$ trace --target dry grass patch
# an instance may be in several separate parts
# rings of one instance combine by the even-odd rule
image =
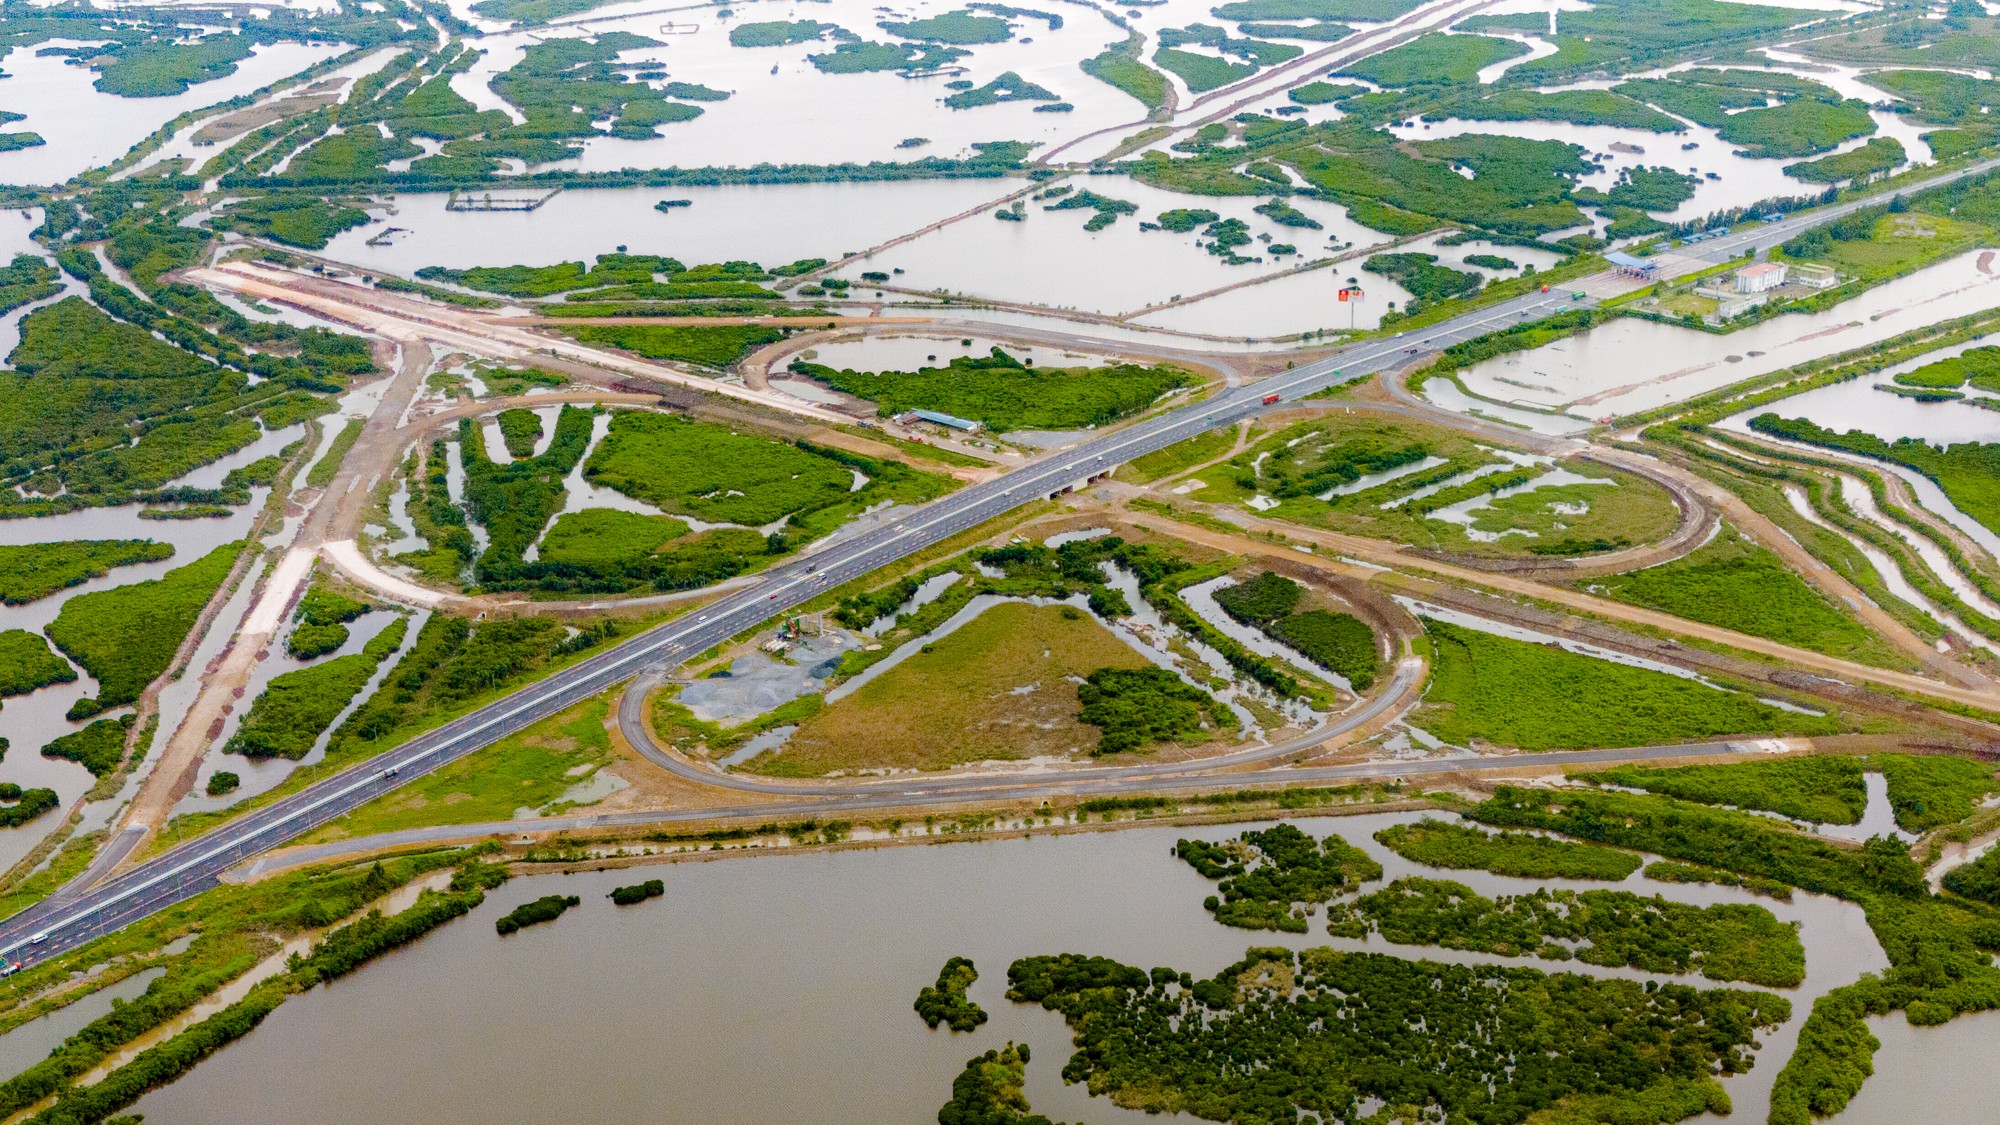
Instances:
[[[1073,607],[1007,602],[994,606],[966,625],[926,647],[803,722],[780,753],[759,755],[748,767],[766,773],[800,777],[869,769],[941,769],[973,761],[1087,754],[1098,744],[1098,729],[1079,723],[1076,681],[1101,668],[1141,668],[1149,663],[1087,613]]]

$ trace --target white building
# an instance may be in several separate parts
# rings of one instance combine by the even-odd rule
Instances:
[[[1789,268],[1786,263],[1774,262],[1764,262],[1744,267],[1735,272],[1735,285],[1738,293],[1747,294],[1764,293],[1783,285],[1788,280]]]
[[[1832,267],[1812,263],[1799,263],[1792,266],[1790,281],[1814,289],[1822,289],[1831,288],[1839,282],[1839,276]]]

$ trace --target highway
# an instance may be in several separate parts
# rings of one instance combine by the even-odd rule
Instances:
[[[1527,295],[1410,335],[1360,344],[1328,358],[1129,426],[915,509],[893,525],[874,527],[767,573],[763,580],[681,618],[656,627],[381,755],[367,764],[288,796],[73,897],[47,900],[0,925],[0,957],[39,959],[67,949],[212,887],[221,871],[339,817],[368,801],[652,668],[669,668],[834,588],[1028,503],[1063,491],[1137,457],[1265,410],[1267,395],[1289,401],[1406,363],[1418,352],[1446,347],[1523,320],[1538,318],[1574,305],[1567,292]]]
[[[0,924],[0,957],[37,960],[76,946],[213,886],[220,872],[325,824],[406,783],[651,669],[672,667],[818,595],[1029,503],[1070,489],[1129,460],[1266,410],[1267,395],[1286,402],[1408,363],[1421,354],[1591,302],[1572,300],[1567,288],[1551,293],[1532,293],[1395,337],[1359,343],[1329,357],[1134,424],[910,511],[893,525],[872,527],[766,573],[763,579],[683,618],[668,622],[414,739],[347,773],[321,781],[72,897],[53,897]],[[1769,246],[1877,201],[1873,199],[1838,204],[1689,247],[1689,253],[1726,258]],[[1910,187],[1931,187],[2000,167],[1995,158]],[[1147,775],[1096,784],[1145,785]],[[1286,777],[1307,780],[1305,771],[1287,771]],[[837,800],[813,806],[832,812]],[[871,790],[869,800],[889,799]]]
[[[1839,202],[1788,215],[1778,221],[1703,240],[1681,249],[1680,253],[1719,262],[1742,256],[1747,249],[1765,252],[1808,229],[1835,221],[1857,211],[1887,202],[1887,197],[1877,194]],[[2000,158],[1991,158],[1899,188],[1899,194],[1910,194],[1942,186],[2000,168]]]

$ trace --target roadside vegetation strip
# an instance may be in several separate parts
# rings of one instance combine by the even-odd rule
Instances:
[[[295,761],[305,756],[373,675],[378,664],[400,647],[409,620],[398,616],[360,652],[276,676],[254,702],[223,750],[253,758],[281,757]]]
[[[1955,590],[1934,578],[1927,563],[1901,536],[1902,528],[1931,541],[1946,558],[1951,567],[1988,597],[2000,602],[2000,579],[1989,562],[1969,555],[1955,529],[1947,531],[1942,517],[1907,509],[1889,495],[1886,473],[1858,464],[1801,453],[1783,446],[1754,443],[1718,432],[1715,439],[1738,448],[1752,447],[1776,460],[1819,469],[1829,474],[1855,477],[1869,489],[1872,502],[1889,524],[1859,517],[1833,482],[1807,474],[1809,495],[1820,515],[1841,529],[1871,542],[1898,561],[1903,573],[1924,596],[1948,608],[1965,623],[1991,637],[2000,638],[2000,622],[1965,603]],[[1819,489],[1810,486],[1815,479],[1821,483]]]
[[[756,527],[835,502],[854,490],[852,474],[840,463],[794,444],[666,414],[624,410],[614,414],[609,432],[584,465],[590,481],[657,505],[670,514]]]
[[[1169,477],[1226,454],[1234,447],[1238,432],[1232,426],[1208,431],[1158,451],[1135,458],[1120,468],[1118,477],[1131,479],[1137,483],[1149,483]]]
[[[151,1090],[179,1078],[206,1057],[253,1030],[271,1012],[291,996],[350,973],[380,955],[407,944],[482,904],[485,892],[506,878],[504,867],[480,864],[475,858],[460,868],[445,892],[426,888],[412,905],[389,917],[375,910],[326,934],[307,954],[290,957],[282,973],[253,985],[242,999],[156,1045],[146,1048],[91,1086],[57,1086],[57,1103],[28,1119],[38,1125],[98,1125]],[[191,982],[169,1001],[148,1011],[155,1027],[219,989],[226,979],[221,972]],[[110,1057],[117,1046],[150,1029],[135,1020],[112,1033],[129,1029],[135,1033],[100,1045],[99,1058]],[[365,891],[395,883],[379,863],[364,878],[376,880]],[[408,868],[458,857],[446,854],[395,862]],[[240,959],[224,969],[240,967],[235,977],[255,963]],[[56,1058],[83,1037],[81,1033],[57,1049]],[[147,989],[146,999],[167,979],[163,977]],[[88,1048],[77,1051],[77,1063],[88,1057]],[[0,1098],[6,1095],[11,1082],[0,1088]]]
[[[596,696],[371,801],[305,838],[306,843],[363,837],[423,826],[467,824],[507,820],[528,810],[535,815],[550,815],[591,803],[595,798],[568,799],[564,796],[580,786],[588,788],[602,769],[621,759],[614,752],[606,726],[615,695]]]
[[[1432,1105],[1449,1119],[1525,1120],[1537,1113],[1575,1113],[1574,1120],[1618,1120],[1636,1125],[1675,1121],[1729,1104],[1716,1075],[1734,1071],[1760,1031],[1778,1027],[1792,1014],[1788,1000],[1768,993],[1546,973],[1530,968],[1451,965],[1330,949],[1255,948],[1210,979],[1164,968],[1151,972],[1107,958],[1066,954],[1020,958],[1009,967],[1009,998],[1062,1013],[1076,1040],[1070,1076],[1124,1108],[1164,1113],[1188,1112],[1219,1120],[1308,1112],[1324,1120],[1358,1120],[1369,1106],[1388,1103],[1412,1120]]]
[[[53,849],[46,864],[21,873],[0,892],[0,918],[8,918],[43,900],[86,870],[109,835],[105,830],[99,830],[70,837]],[[11,1012],[0,1016],[0,1029],[16,1023]]]
[[[1310,912],[1365,883],[1382,878],[1383,868],[1373,858],[1335,834],[1317,840],[1289,823],[1245,832],[1235,839],[1219,843],[1183,838],[1176,843],[1175,854],[1205,877],[1216,881],[1218,894],[1207,897],[1203,905],[1220,923],[1239,928],[1306,933]]]
[[[179,648],[210,599],[225,581],[246,544],[239,540],[216,548],[204,557],[151,580],[76,596],[64,603],[56,619],[45,629],[50,639],[98,681],[99,693],[95,699],[81,698],[71,707],[71,719],[87,718],[109,708],[137,700],[146,686],[167,670]]]
[[[1560,840],[1530,833],[1508,832],[1490,833],[1474,827],[1427,818],[1411,824],[1395,825],[1377,832],[1374,839],[1402,857],[1432,867],[1484,870],[1503,876],[1545,879],[1559,878],[1622,881],[1639,869],[1642,861],[1633,854],[1613,848]]]
[[[65,589],[104,576],[117,567],[169,559],[174,555],[173,545],[146,539],[76,540],[25,545],[0,545],[0,601],[8,605],[24,605]]]
[[[320,762],[296,767],[279,785],[214,811],[180,814],[167,821],[144,856],[152,856],[398,746],[444,723],[508,695],[526,681],[568,667],[635,627],[615,618],[584,622],[579,633],[565,637],[563,624],[546,617],[496,618],[476,623],[448,613],[434,613],[376,690],[337,727]]]
[[[354,418],[348,420],[329,445],[326,451],[309,469],[305,477],[305,484],[310,487],[323,489],[331,483],[340,470],[341,464],[360,436],[366,424],[365,419]]]
[[[1697,973],[1717,981],[1738,981],[1768,987],[1796,987],[1805,977],[1805,952],[1795,931],[1762,906],[1728,903],[1704,907],[1626,891],[1543,889],[1525,894],[1487,898],[1454,881],[1411,877],[1329,910],[1329,929],[1356,937],[1371,931],[1398,945],[1424,945],[1554,961],[1576,959],[1586,964],[1669,974]]]
[[[1772,551],[1747,539],[1727,524],[1714,538],[1688,555],[1650,568],[1581,582],[1590,592],[1798,647],[1888,667],[1913,668],[1911,660],[1792,571]]]
[[[787,329],[758,325],[671,326],[655,325],[565,325],[558,328],[579,342],[622,349],[650,359],[677,361],[719,370],[742,359],[757,348],[784,339]]]
[[[1701,765],[1664,768],[1630,765],[1570,774],[1571,780],[1592,784],[1608,784],[1646,790],[1686,801],[1774,812],[1806,823],[1850,825],[1860,822],[1868,801],[1864,775],[1865,759],[1841,755],[1813,755],[1722,765]]]
[[[1837,476],[1853,476],[1870,488],[1877,509],[1895,525],[1932,540],[1959,574],[1990,596],[2000,592],[2000,581],[1969,559],[1950,536],[1889,500],[1883,475],[1865,467],[1799,452],[1780,445],[1748,442],[1725,431],[1706,431],[1708,441],[1746,452],[1775,464],[1761,464],[1655,426],[1647,438],[1696,458],[1697,470],[1731,489],[1892,612],[1904,607],[1897,615],[1919,635],[1934,641],[1946,635],[1945,627],[1927,613],[1895,596],[1855,542],[1868,543],[1887,557],[1915,591],[1977,633],[2000,640],[2000,623],[1962,600],[1956,590],[1940,579],[1910,544],[1888,526],[1858,516],[1840,493]],[[1779,490],[1780,482],[1794,484],[1804,492],[1816,516],[1838,530],[1832,533],[1800,518]]]
[[[1436,652],[1432,685],[1412,722],[1441,739],[1456,745],[1491,745],[1540,750],[1682,742],[1729,735],[1813,735],[1841,733],[1853,725],[1834,715],[1804,714],[1770,705],[1746,694],[1664,672],[1630,666],[1426,618],[1424,623]]]
[[[1908,545],[1879,526],[1865,526],[1843,510],[1844,502],[1835,496],[1839,484],[1824,475],[1756,464],[1696,442],[1678,441],[1666,443],[1690,455],[1689,469],[1740,496],[1744,502],[1922,639],[1933,645],[1949,633],[1944,624],[1922,603],[1931,588],[1944,590],[1943,584],[1925,570]],[[1858,544],[1873,544],[1907,578],[1919,597],[1908,600],[1889,588],[1887,579]],[[1793,507],[1785,484],[1797,486],[1816,518],[1808,519]],[[1934,603],[1946,608],[1957,602],[1955,597]]]

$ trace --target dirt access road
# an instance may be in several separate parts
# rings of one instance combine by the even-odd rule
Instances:
[[[204,674],[199,692],[125,812],[114,836],[130,855],[167,821],[173,808],[190,789],[201,764],[282,627],[285,617],[304,589],[329,535],[343,529],[349,541],[377,484],[395,464],[403,442],[396,432],[428,373],[432,354],[422,340],[400,339],[397,370],[330,484],[316,496],[304,493],[294,498],[310,506],[294,537],[259,584],[235,636]],[[342,420],[328,416],[329,425]]]

